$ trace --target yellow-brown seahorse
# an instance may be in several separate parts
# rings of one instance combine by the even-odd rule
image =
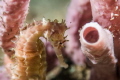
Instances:
[[[13,64],[11,67],[12,80],[45,80],[46,70],[46,55],[45,48],[43,42],[38,38],[40,37],[44,37],[48,40],[49,40],[52,45],[53,45],[54,49],[57,54],[57,56],[60,61],[61,66],[67,68],[68,66],[68,65],[64,63],[63,57],[60,50],[63,46],[63,43],[66,42],[64,35],[65,32],[67,28],[64,21],[63,21],[60,23],[59,24],[57,20],[52,21],[48,20],[45,20],[44,17],[42,21],[37,21],[27,26],[22,29],[21,30],[20,35],[18,37],[15,48],[15,58],[13,60],[14,63]]]

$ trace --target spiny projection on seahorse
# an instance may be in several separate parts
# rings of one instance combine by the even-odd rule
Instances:
[[[20,35],[19,35],[16,43],[15,52],[15,58],[13,62],[14,62],[12,66],[11,67],[12,80],[45,80],[46,70],[46,57],[45,48],[43,42],[38,38],[40,37],[44,37],[48,40],[50,41],[50,42],[53,46],[57,56],[60,61],[61,66],[66,68],[69,66],[64,62],[63,57],[60,50],[63,46],[63,43],[67,41],[68,40],[65,40],[64,34],[67,29],[67,28],[64,21],[63,21],[60,23],[59,24],[57,20],[52,21],[48,20],[48,21],[43,18],[43,20],[41,21],[37,21],[27,26],[22,29],[21,30]]]

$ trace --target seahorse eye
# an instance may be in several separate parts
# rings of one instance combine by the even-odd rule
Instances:
[[[62,42],[59,42],[59,44],[62,44]]]

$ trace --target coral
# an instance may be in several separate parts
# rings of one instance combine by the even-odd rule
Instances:
[[[92,23],[89,23],[84,26],[83,27],[81,31],[80,32],[81,49],[82,51],[89,59],[93,64],[93,68],[91,74],[92,72],[91,77],[91,79],[89,80],[96,80],[94,79],[100,80],[107,79],[112,80],[116,80],[117,78],[116,74],[115,70],[116,72],[115,66],[116,68],[117,59],[115,57],[114,52],[113,41],[113,37],[109,30],[105,29],[104,29],[98,24],[94,22],[90,22]],[[109,78],[105,76],[110,76]],[[100,75],[102,76],[99,76]]]
[[[78,65],[84,65],[85,59],[85,58],[81,51],[80,46],[79,38],[79,34],[78,30],[86,23],[91,21],[92,17],[90,2],[89,0],[71,0],[71,2],[68,8],[68,10],[66,16],[66,24],[69,29],[66,31],[66,35],[68,35],[67,39],[70,41],[66,43],[66,52],[67,56],[69,56],[74,63]]]
[[[90,79],[93,80],[107,80],[105,79],[114,80],[118,80],[120,76],[119,73],[120,73],[119,68],[120,68],[119,63],[120,63],[119,58],[120,60],[119,56],[120,48],[119,43],[120,36],[119,29],[120,16],[119,18],[120,12],[119,11],[120,4],[120,0],[71,0],[71,4],[73,4],[69,6],[69,8],[66,20],[67,26],[70,26],[71,28],[72,29],[68,31],[68,34],[71,34],[67,37],[71,40],[71,44],[72,42],[74,47],[77,40],[78,36],[72,36],[79,31],[80,33],[80,40],[81,44],[78,45],[81,46],[82,53],[81,51],[79,54],[73,54],[76,55],[82,55],[83,52],[85,55],[92,63],[90,63],[92,68],[91,77]],[[85,16],[87,17],[78,17],[83,13],[77,12],[82,10],[84,9],[89,9],[87,13],[85,14],[93,14],[88,17],[88,15]],[[89,3],[90,1],[91,8],[91,12],[89,8],[90,7],[89,5],[81,6],[81,4]],[[85,24],[86,22],[85,21],[84,19],[94,22],[96,22],[96,24],[93,23]],[[108,49],[108,51],[104,53],[105,52],[100,52],[105,50]],[[83,28],[80,26],[79,25],[84,25]],[[79,8],[77,4],[79,4],[80,8]],[[93,19],[89,18],[92,17],[93,17]],[[73,47],[71,50],[74,49]],[[84,24],[82,24],[84,21]],[[73,37],[74,39],[74,40],[72,39]],[[102,30],[101,28],[102,26]],[[73,30],[73,34],[72,32]],[[105,57],[106,55],[106,59]],[[108,30],[105,30],[106,29]],[[102,33],[102,36],[101,35]],[[102,38],[102,41],[101,39]]]
[[[16,39],[15,34],[16,36],[19,31],[19,28],[23,26],[23,23],[25,19],[28,12],[28,9],[30,0],[4,0],[2,1],[1,2],[1,13],[0,17],[1,15],[0,23],[1,21],[0,25],[0,29],[1,27],[0,32],[0,39],[1,43],[0,45],[3,49],[6,54],[10,56],[12,55],[10,54],[14,54],[14,51],[11,49],[14,48],[15,44],[14,46],[14,40]]]

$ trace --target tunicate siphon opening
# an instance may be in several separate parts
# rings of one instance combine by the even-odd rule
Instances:
[[[83,34],[83,36],[86,41],[90,43],[94,43],[98,41],[99,37],[99,35],[97,29],[96,29],[92,27],[87,27],[89,28],[86,28]]]

